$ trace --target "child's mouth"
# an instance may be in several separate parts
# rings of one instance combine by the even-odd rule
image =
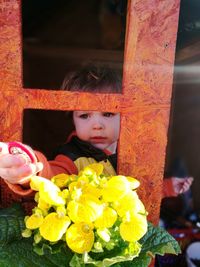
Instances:
[[[92,137],[89,139],[94,143],[101,143],[105,141],[106,139],[106,137],[96,136]]]

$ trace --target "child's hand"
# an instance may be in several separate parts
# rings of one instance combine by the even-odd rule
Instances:
[[[0,142],[0,177],[4,179],[8,182],[14,184],[23,184],[29,181],[31,176],[42,170],[43,166],[41,162],[32,163],[28,162],[27,163],[27,159],[23,154],[19,154],[13,155],[14,154],[9,154],[7,144],[5,143]]]
[[[174,190],[177,195],[184,193],[188,190],[189,190],[190,187],[194,179],[192,178],[194,177],[189,177],[183,178],[171,177]]]

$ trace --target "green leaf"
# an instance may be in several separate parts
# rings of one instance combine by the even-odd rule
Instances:
[[[16,267],[51,267],[68,267],[70,261],[72,257],[72,253],[65,248],[63,247],[60,253],[52,254],[48,251],[45,251],[44,255],[42,256],[39,255],[34,252],[32,242],[34,241],[30,238],[28,239],[24,239],[16,241],[13,242],[4,247],[0,248],[0,266],[3,267],[11,267],[9,266]]]
[[[177,241],[164,229],[160,227],[156,227],[149,223],[148,228],[148,230],[144,237],[140,240],[140,244],[142,244],[142,252],[145,252],[153,256],[155,256],[155,254],[163,255],[167,253],[173,254],[177,255],[177,254],[181,253],[180,247]]]
[[[161,255],[168,253],[178,255],[181,251],[178,242],[164,229],[160,227],[156,227],[149,223],[148,226],[148,230],[144,237],[138,242],[142,245],[142,249],[141,252],[137,258],[135,258],[130,262],[121,263],[120,266],[123,267],[147,267],[150,263],[152,259],[156,254]]]
[[[149,266],[150,263],[152,258],[148,255],[145,253],[140,253],[138,257],[133,259],[134,260],[130,262],[130,261],[122,263],[119,265],[113,265],[113,267],[119,267],[117,266],[124,267],[145,267]]]
[[[118,254],[114,256],[108,255],[110,257],[105,257],[100,261],[98,261],[88,255],[85,257],[84,261],[86,264],[90,263],[98,267],[106,267],[111,266],[117,263],[129,261],[130,261],[134,260],[132,259],[138,256],[141,250],[141,246],[139,243],[135,242],[136,243],[131,243],[131,245],[127,246],[126,249],[119,250],[119,252]],[[99,254],[103,254],[105,253],[101,253]]]
[[[0,210],[0,248],[15,240],[23,239],[21,233],[24,228],[25,228],[24,221],[24,215],[23,211],[20,206],[21,205],[14,204],[12,207]]]
[[[81,256],[76,254],[75,253],[71,260],[69,266],[72,267],[84,267],[85,265]]]
[[[66,247],[65,243],[56,245],[50,249],[45,245],[41,247],[43,255],[41,256],[34,252],[33,239],[31,238],[26,239],[21,237],[21,232],[24,228],[24,215],[21,207],[16,205],[9,208],[0,210],[0,266],[3,267],[44,267],[66,267],[70,266],[81,267],[85,266],[82,256],[73,253]],[[125,262],[117,263],[117,261],[109,262],[104,262],[104,264],[98,266],[108,266],[112,264],[113,267],[147,267],[151,261],[151,260],[156,254],[163,255],[166,253],[177,254],[181,252],[177,241],[165,230],[159,227],[155,227],[151,224],[149,224],[148,231],[139,243],[143,246],[139,255],[130,262],[128,257]],[[107,251],[106,257],[120,257],[125,255],[120,255],[120,253],[124,248],[124,244],[120,244],[120,251],[116,250]],[[95,266],[90,258],[86,266]],[[104,258],[99,259],[94,257],[95,261],[100,261]],[[92,258],[96,254],[92,253]],[[105,257],[106,252],[104,255],[100,254]]]
[[[87,261],[87,265],[88,263],[92,264],[97,267],[108,267],[115,264],[116,263],[128,261],[131,261],[135,256],[128,255],[126,256],[118,256],[111,258],[105,258],[104,260],[100,261],[96,261],[92,259]]]
[[[53,254],[48,250],[44,250],[44,255],[40,256],[33,251],[33,238],[23,239],[21,233],[25,227],[24,222],[24,213],[20,205],[14,204],[12,207],[4,209],[0,209],[0,266],[3,267],[40,267],[57,267],[55,266],[64,267],[68,267],[73,254],[63,243],[62,249],[60,246],[60,252]]]

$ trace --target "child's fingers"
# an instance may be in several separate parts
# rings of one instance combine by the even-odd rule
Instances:
[[[31,169],[30,165],[22,165],[22,166],[10,168],[0,168],[1,177],[12,182],[12,180],[16,180],[21,178],[24,177],[28,176],[32,174],[32,167]]]
[[[36,174],[42,170],[43,168],[43,163],[42,162],[38,162],[34,164],[35,166],[35,174]]]
[[[26,163],[26,159],[22,156],[24,155],[19,154],[19,155],[6,154],[1,156],[0,157],[0,168],[9,168],[16,167],[22,165],[24,165]]]
[[[43,169],[43,164],[40,162],[35,163],[37,164],[30,164],[32,165],[36,165],[31,167],[33,167],[32,172],[33,172],[30,176],[19,179],[21,180],[17,182],[19,183],[17,184],[21,184],[23,185],[25,183],[29,182],[31,177],[31,176],[35,175]]]
[[[183,185],[184,187],[189,189],[189,188],[191,185],[193,181],[193,179],[191,176],[190,178],[186,178]]]
[[[194,179],[193,177],[189,177],[188,176],[187,181],[190,185],[193,183]]]
[[[23,183],[25,178],[28,180],[27,178],[29,178],[33,175],[34,175],[39,171],[40,171],[42,167],[40,162],[35,164],[28,164],[22,165],[18,167],[8,168],[0,168],[0,171],[1,177],[9,182],[14,184],[18,184]]]
[[[184,193],[184,192],[188,191],[193,181],[193,177],[188,177],[190,178],[185,178],[184,181],[183,185],[182,183],[182,188],[180,189],[180,193]]]

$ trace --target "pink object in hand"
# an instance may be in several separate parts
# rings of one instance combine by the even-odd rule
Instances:
[[[27,146],[19,142],[9,142],[8,145],[8,150],[10,154],[21,154],[25,156],[29,163],[36,163],[37,161],[37,159],[35,155],[33,150]]]

